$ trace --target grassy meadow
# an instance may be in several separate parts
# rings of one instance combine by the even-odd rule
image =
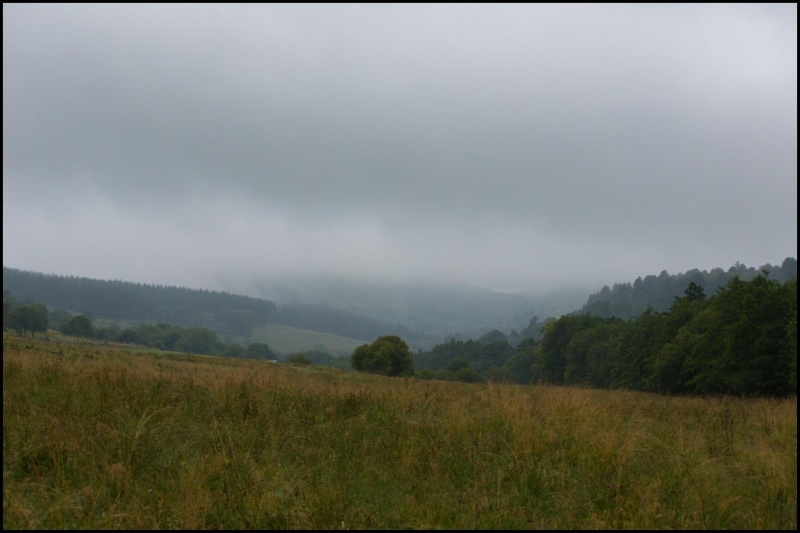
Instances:
[[[249,341],[254,342],[267,342],[272,349],[281,354],[288,354],[302,352],[319,347],[328,353],[335,356],[349,355],[360,345],[371,342],[344,337],[335,334],[323,333],[306,329],[271,324],[254,328]]]
[[[131,352],[104,345],[76,345],[4,336],[3,347],[3,529],[266,529],[469,528],[580,529],[797,529],[797,399],[692,398],[578,388],[456,383],[384,377],[330,369],[168,353]]]

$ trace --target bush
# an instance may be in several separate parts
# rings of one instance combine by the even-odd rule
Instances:
[[[65,335],[75,336],[87,338],[94,338],[94,328],[90,320],[84,315],[78,315],[69,319],[62,324],[60,330]]]
[[[126,329],[121,331],[117,337],[117,339],[119,342],[131,344],[136,344],[140,343],[141,339],[139,334],[135,331],[131,329]]]
[[[312,363],[310,359],[306,355],[302,353],[297,353],[289,356],[288,361],[290,364],[299,365],[311,365]]]
[[[246,357],[261,359],[273,360],[278,359],[276,355],[267,343],[259,342],[251,343],[247,348],[247,352]]]
[[[486,381],[478,372],[471,368],[462,368],[455,373],[456,380],[458,381],[470,383],[485,383]]]

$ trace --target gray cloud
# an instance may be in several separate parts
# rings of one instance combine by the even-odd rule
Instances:
[[[532,290],[555,284],[625,281],[644,274],[731,265],[735,260],[754,266],[797,255],[797,18],[795,5],[670,6],[407,5],[167,5],[3,5],[3,122],[4,264],[21,268],[148,281],[208,283],[217,275],[319,270],[360,276],[450,279],[505,290]],[[151,253],[160,259],[152,264],[141,257]]]

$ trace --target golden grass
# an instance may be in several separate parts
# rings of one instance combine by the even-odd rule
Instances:
[[[797,399],[692,398],[575,388],[469,384],[386,377],[330,369],[168,353],[137,353],[99,345],[79,346],[6,337],[3,355],[4,528],[140,528],[144,529],[277,528],[383,528],[797,529]]]

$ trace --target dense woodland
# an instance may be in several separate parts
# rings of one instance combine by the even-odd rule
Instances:
[[[583,309],[556,319],[532,317],[527,328],[507,334],[494,329],[475,340],[452,339],[412,354],[412,371],[418,378],[472,382],[545,383],[639,390],[675,394],[699,394],[712,393],[779,396],[797,393],[797,260],[788,257],[779,268],[766,265],[759,271],[737,264],[726,272],[721,269],[639,278],[632,284],[617,284],[592,295]],[[4,327],[20,334],[42,332],[52,327],[67,335],[140,344],[160,349],[236,357],[277,358],[266,343],[233,343],[202,324],[210,322],[227,334],[242,333],[265,320],[305,328],[321,322],[333,329],[353,331],[363,339],[386,331],[386,326],[358,316],[312,305],[282,308],[269,301],[216,292],[42,275],[4,268]],[[173,318],[173,322],[141,323],[123,330],[116,326],[97,327],[91,322],[94,316],[146,317],[148,313]],[[314,351],[288,357],[294,362],[346,367],[350,361]],[[91,310],[84,314],[76,315],[56,306]],[[6,287],[10,285],[27,296],[22,302]],[[398,326],[398,341],[410,332]],[[643,312],[628,316],[642,306]]]
[[[583,384],[595,387],[618,388],[671,393],[719,393],[743,395],[789,395],[797,392],[797,279],[781,282],[762,273],[748,281],[735,277],[709,298],[701,286],[690,282],[683,296],[676,299],[667,311],[659,312],[649,309],[630,321],[586,315],[565,316],[545,326],[543,339],[536,349],[531,380],[563,384]]]

